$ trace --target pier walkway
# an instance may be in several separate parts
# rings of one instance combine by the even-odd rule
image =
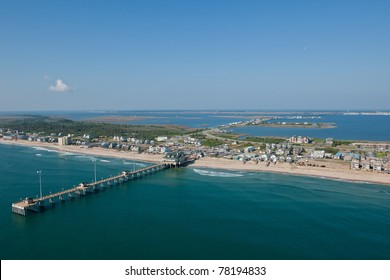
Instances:
[[[18,202],[12,203],[12,212],[21,215],[26,216],[30,212],[39,212],[45,209],[45,205],[51,205],[59,201],[64,201],[72,199],[77,195],[82,196],[86,195],[88,193],[93,193],[98,190],[106,186],[116,185],[120,183],[139,178],[143,176],[157,172],[173,166],[171,163],[162,163],[131,171],[123,171],[118,175],[110,177],[91,183],[81,183],[77,186],[51,194],[43,196],[39,198],[27,198],[23,200]]]

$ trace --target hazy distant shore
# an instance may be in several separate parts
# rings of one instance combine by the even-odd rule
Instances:
[[[294,164],[284,163],[270,164],[268,167],[264,161],[257,164],[254,162],[248,162],[244,165],[241,161],[218,158],[205,157],[196,161],[191,167],[225,169],[230,170],[260,172],[271,172],[289,174],[293,175],[308,176],[323,178],[328,178],[348,181],[365,182],[386,185],[390,185],[390,175],[368,171],[334,168],[325,168],[309,166],[298,166]],[[84,154],[96,156],[122,158],[124,159],[158,163],[163,161],[163,156],[159,155],[142,153],[141,154],[130,152],[106,149],[98,147],[92,148],[82,148],[79,146],[58,146],[57,144],[25,141],[23,140],[12,141],[0,139],[0,144],[16,145],[32,147],[42,147],[50,149],[54,149],[63,152],[67,152]]]

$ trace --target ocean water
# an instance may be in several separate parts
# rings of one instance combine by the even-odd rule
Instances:
[[[7,259],[390,259],[390,187],[363,183],[353,183],[315,178],[283,175],[270,173],[238,172],[188,167],[165,170],[150,176],[107,189],[91,195],[56,205],[45,212],[24,217],[11,213],[11,203],[24,196],[36,196],[39,192],[39,180],[36,171],[42,170],[42,185],[44,194],[93,179],[93,164],[89,156],[54,152],[49,150],[7,145],[0,145],[1,164],[0,169],[0,259]],[[96,158],[98,179],[133,167],[133,161],[109,158]],[[148,164],[138,162],[136,167],[142,167]]]

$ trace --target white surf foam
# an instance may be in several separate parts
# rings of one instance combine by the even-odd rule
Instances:
[[[76,155],[76,158],[85,159],[93,160],[97,160],[95,157],[91,156],[82,155],[78,155],[77,157]]]
[[[243,175],[244,174],[232,173],[224,172],[208,170],[194,169],[193,169],[196,173],[203,176],[220,177],[242,177]]]
[[[53,150],[41,147],[33,147],[34,150],[39,151],[55,152],[59,153],[58,152],[57,150]]]
[[[112,161],[100,159],[99,161],[101,162],[108,163]]]
[[[146,164],[130,161],[125,161],[124,159],[123,164],[128,165],[133,165],[133,164],[140,167],[144,167],[148,166]]]
[[[68,152],[61,152],[61,155],[70,156],[77,155],[79,154]]]
[[[36,156],[42,156],[42,154],[37,153]]]

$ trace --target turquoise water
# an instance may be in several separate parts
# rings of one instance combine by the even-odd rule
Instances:
[[[24,147],[0,145],[1,164],[0,169],[0,259],[390,259],[390,187],[386,186],[266,173],[236,172],[223,170],[197,169],[190,166],[185,168],[165,170],[153,175],[62,204],[58,204],[44,213],[23,217],[11,213],[11,203],[21,197],[38,195],[39,191],[38,170],[43,170],[42,183],[44,193],[72,186],[82,181],[91,181],[93,177],[93,165],[90,157],[74,154],[66,154]],[[118,159],[97,158],[98,178],[132,168],[132,162]],[[144,163],[137,163],[140,168]]]

